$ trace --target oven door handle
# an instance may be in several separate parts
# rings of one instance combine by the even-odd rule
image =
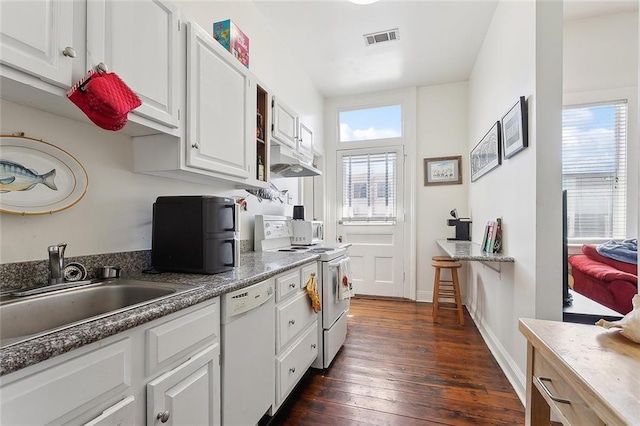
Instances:
[[[339,266],[340,262],[340,261],[336,262],[330,262],[328,263],[328,267],[331,269],[335,269]]]

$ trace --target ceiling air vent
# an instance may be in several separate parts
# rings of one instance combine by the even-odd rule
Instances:
[[[384,42],[393,41],[399,39],[399,33],[397,27],[395,29],[374,33],[364,35],[365,42],[367,46]]]

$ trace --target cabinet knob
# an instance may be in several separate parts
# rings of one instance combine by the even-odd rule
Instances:
[[[169,420],[170,416],[170,412],[169,411],[165,411],[157,414],[157,419],[158,419],[162,422],[160,423],[165,423]]]
[[[295,323],[295,320],[289,320],[289,324],[292,325],[296,324]]]
[[[72,47],[68,46],[67,46],[62,52],[64,56],[71,58],[75,58],[76,56],[76,52]]]
[[[317,345],[316,344],[312,344],[311,347],[313,349],[315,349]]]
[[[296,370],[295,367],[293,367],[289,369],[290,374],[291,373],[295,373]]]
[[[194,143],[190,146],[192,146],[192,148],[199,149],[199,145],[198,143]]]
[[[102,73],[107,73],[108,71],[108,67],[102,62],[100,62],[96,67],[99,72]]]

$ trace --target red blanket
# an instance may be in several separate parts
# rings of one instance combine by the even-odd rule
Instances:
[[[596,245],[583,245],[582,250],[583,254],[596,261],[602,263],[609,265],[619,270],[636,276],[636,283],[637,281],[637,265],[620,261],[604,256],[597,252]]]

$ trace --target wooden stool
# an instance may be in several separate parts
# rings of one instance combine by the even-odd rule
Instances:
[[[456,310],[458,313],[460,325],[464,325],[464,315],[462,307],[459,283],[457,271],[462,265],[458,262],[450,260],[445,261],[439,260],[432,260],[432,265],[435,269],[433,296],[433,321],[437,323],[438,309],[445,309]],[[443,297],[455,300],[455,307],[451,306],[440,306],[440,297]],[[452,279],[451,281],[441,279],[441,269],[446,269],[450,270]]]

